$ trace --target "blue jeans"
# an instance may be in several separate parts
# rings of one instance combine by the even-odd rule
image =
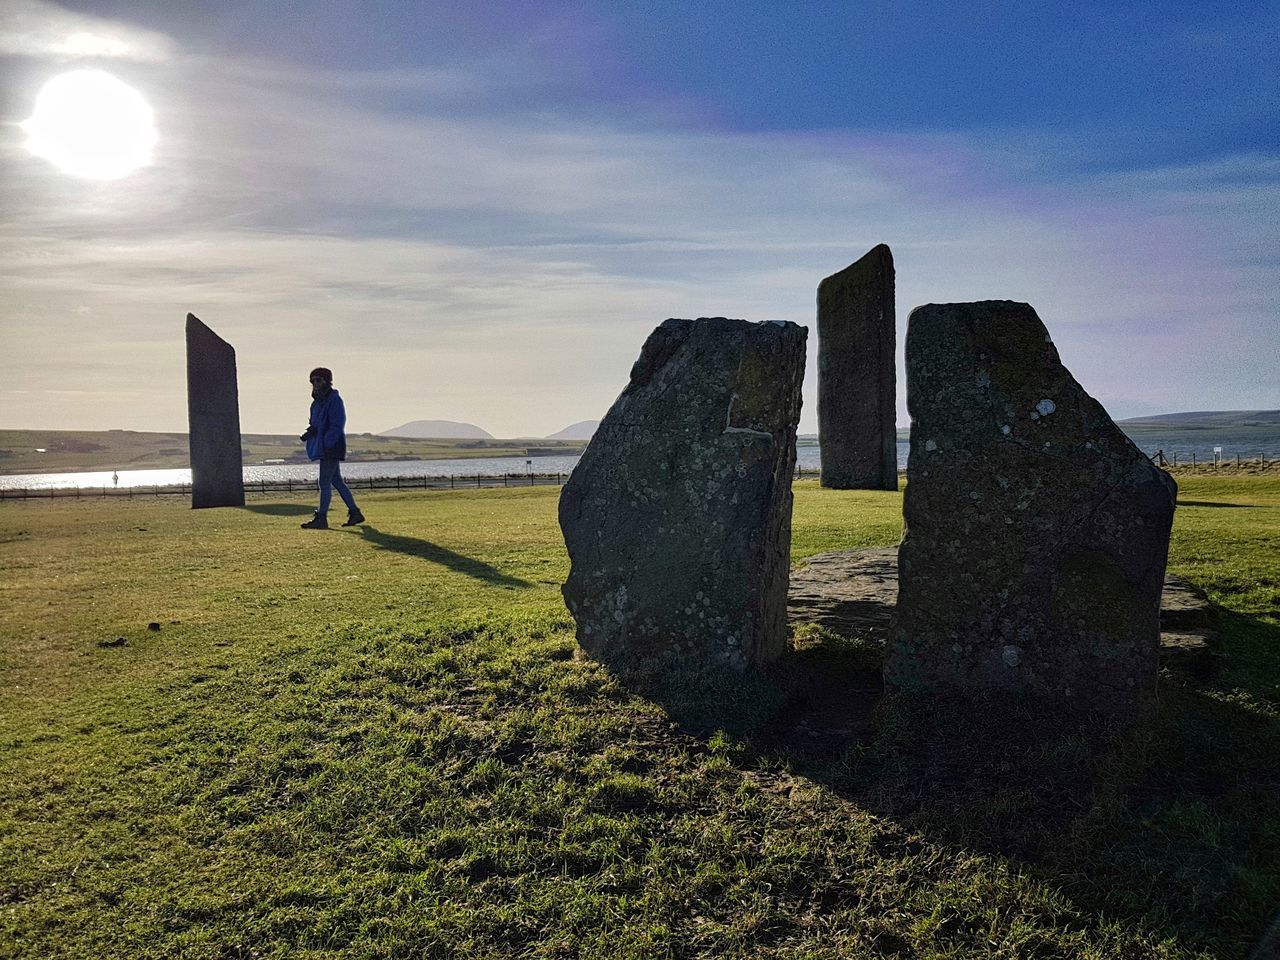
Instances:
[[[358,508],[351,492],[342,477],[340,471],[340,461],[336,459],[321,459],[319,463],[319,485],[320,501],[317,513],[321,515],[326,515],[330,505],[332,494],[332,489],[336,488],[342,500],[350,512],[357,512]]]

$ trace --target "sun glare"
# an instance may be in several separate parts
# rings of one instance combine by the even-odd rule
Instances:
[[[152,109],[140,93],[111,74],[96,70],[76,70],[55,77],[47,82],[38,94],[32,116],[21,125],[28,135],[26,146],[29,151],[50,161],[64,173],[84,178],[102,180],[118,179],[150,163],[152,150],[158,138],[154,125]]]

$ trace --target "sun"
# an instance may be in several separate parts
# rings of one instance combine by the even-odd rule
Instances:
[[[152,150],[158,139],[152,109],[140,92],[109,73],[85,69],[60,74],[47,82],[37,96],[32,116],[21,124],[28,136],[26,146],[29,151],[50,161],[64,173],[88,179],[103,180],[119,179],[150,163]]]

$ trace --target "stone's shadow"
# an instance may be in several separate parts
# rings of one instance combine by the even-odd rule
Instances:
[[[1230,681],[1184,679],[1166,667],[1160,678],[1160,714],[1148,725],[1118,726],[1103,719],[1065,719],[1033,703],[994,696],[960,702],[933,697],[912,702],[884,697],[880,674],[883,645],[872,635],[848,638],[812,623],[795,627],[795,649],[763,672],[741,675],[702,668],[674,658],[637,664],[603,661],[624,686],[662,706],[681,733],[706,741],[722,730],[738,742],[733,755],[746,776],[780,785],[805,779],[953,857],[981,854],[1058,892],[1076,915],[1103,915],[1142,925],[1155,935],[1218,955],[1246,956],[1266,931],[1280,878],[1274,859],[1274,824],[1280,821],[1280,723],[1227,698],[1244,696],[1280,706],[1269,663],[1280,642],[1280,625],[1226,616],[1233,656]]]
[[[715,668],[678,654],[641,657],[588,653],[615,676],[621,685],[642,697],[663,707],[671,720],[682,732],[695,738],[706,738],[721,730],[736,738],[748,738],[755,734],[782,705],[787,696],[785,690],[768,676],[751,670],[741,674],[728,668]]]
[[[738,761],[751,776],[785,780],[803,778],[943,849],[987,855],[1060,892],[1079,911],[1133,919],[1159,935],[1245,957],[1267,928],[1280,874],[1268,861],[1280,812],[1280,725],[1231,698],[1279,706],[1270,651],[1280,648],[1280,625],[1228,614],[1222,619],[1232,656],[1229,680],[1183,673],[1171,662],[1161,670],[1159,715],[1147,725],[1119,726],[1101,718],[1070,719],[1047,713],[1035,703],[995,696],[958,702],[936,697],[911,702],[882,696],[883,611],[870,609],[865,598],[844,597],[829,622],[860,627],[852,638],[815,622],[794,624],[794,649],[763,672],[740,676],[672,661],[642,665],[608,664],[631,689],[660,704],[683,733],[704,739],[721,729],[738,741]]]
[[[506,574],[497,568],[474,558],[459,554],[426,540],[400,535],[385,533],[365,523],[358,528],[360,535],[379,549],[390,550],[438,564],[455,571],[493,585],[511,588],[528,588],[534,585],[529,582]]]
[[[881,669],[882,644],[864,637],[851,639],[813,626],[802,626],[795,631],[795,648],[768,668],[767,675],[783,693],[780,706],[751,738],[756,749],[779,750],[819,762],[836,760],[851,749],[870,740],[874,733],[874,715],[884,691]]]
[[[1207,501],[1185,500],[1177,500],[1177,506],[1182,507],[1236,508],[1255,509],[1259,505],[1253,504],[1245,504]]]
[[[850,640],[820,628],[805,626],[799,630],[798,646],[765,669],[740,673],[727,667],[712,667],[676,653],[639,658],[588,653],[608,669],[624,687],[661,706],[679,729],[698,739],[721,731],[751,743],[756,750],[779,750],[812,760],[830,761],[873,736],[872,718],[883,689],[878,646],[863,640]]]
[[[1280,725],[1224,697],[1246,695],[1278,706],[1269,651],[1280,648],[1280,625],[1226,618],[1240,645],[1230,683],[1198,682],[1162,671],[1160,713],[1152,723],[1125,728],[1099,718],[1069,721],[1028,702],[994,697],[951,701],[936,697],[912,701],[880,698],[876,642],[850,640],[815,626],[797,633],[797,650],[769,671],[784,695],[775,711],[743,736],[746,764],[764,770],[783,769],[823,785],[853,804],[949,848],[984,853],[1010,862],[1071,898],[1077,909],[1138,917],[1158,931],[1194,942],[1230,931],[1233,951],[1244,956],[1266,929],[1280,872],[1267,862],[1280,809]]]
[[[263,504],[252,504],[244,505],[241,509],[259,514],[270,516],[295,516],[310,515],[314,514],[314,508],[298,504],[278,503],[267,503]]]

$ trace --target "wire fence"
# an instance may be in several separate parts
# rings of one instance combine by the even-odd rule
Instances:
[[[1150,459],[1159,466],[1166,468],[1185,468],[1194,471],[1201,469],[1210,470],[1234,469],[1238,471],[1249,470],[1267,470],[1278,462],[1274,457],[1270,461],[1265,454],[1260,454],[1256,459],[1238,454],[1225,454],[1219,451],[1207,456],[1202,454],[1173,452],[1166,456],[1162,449],[1150,455]]]

